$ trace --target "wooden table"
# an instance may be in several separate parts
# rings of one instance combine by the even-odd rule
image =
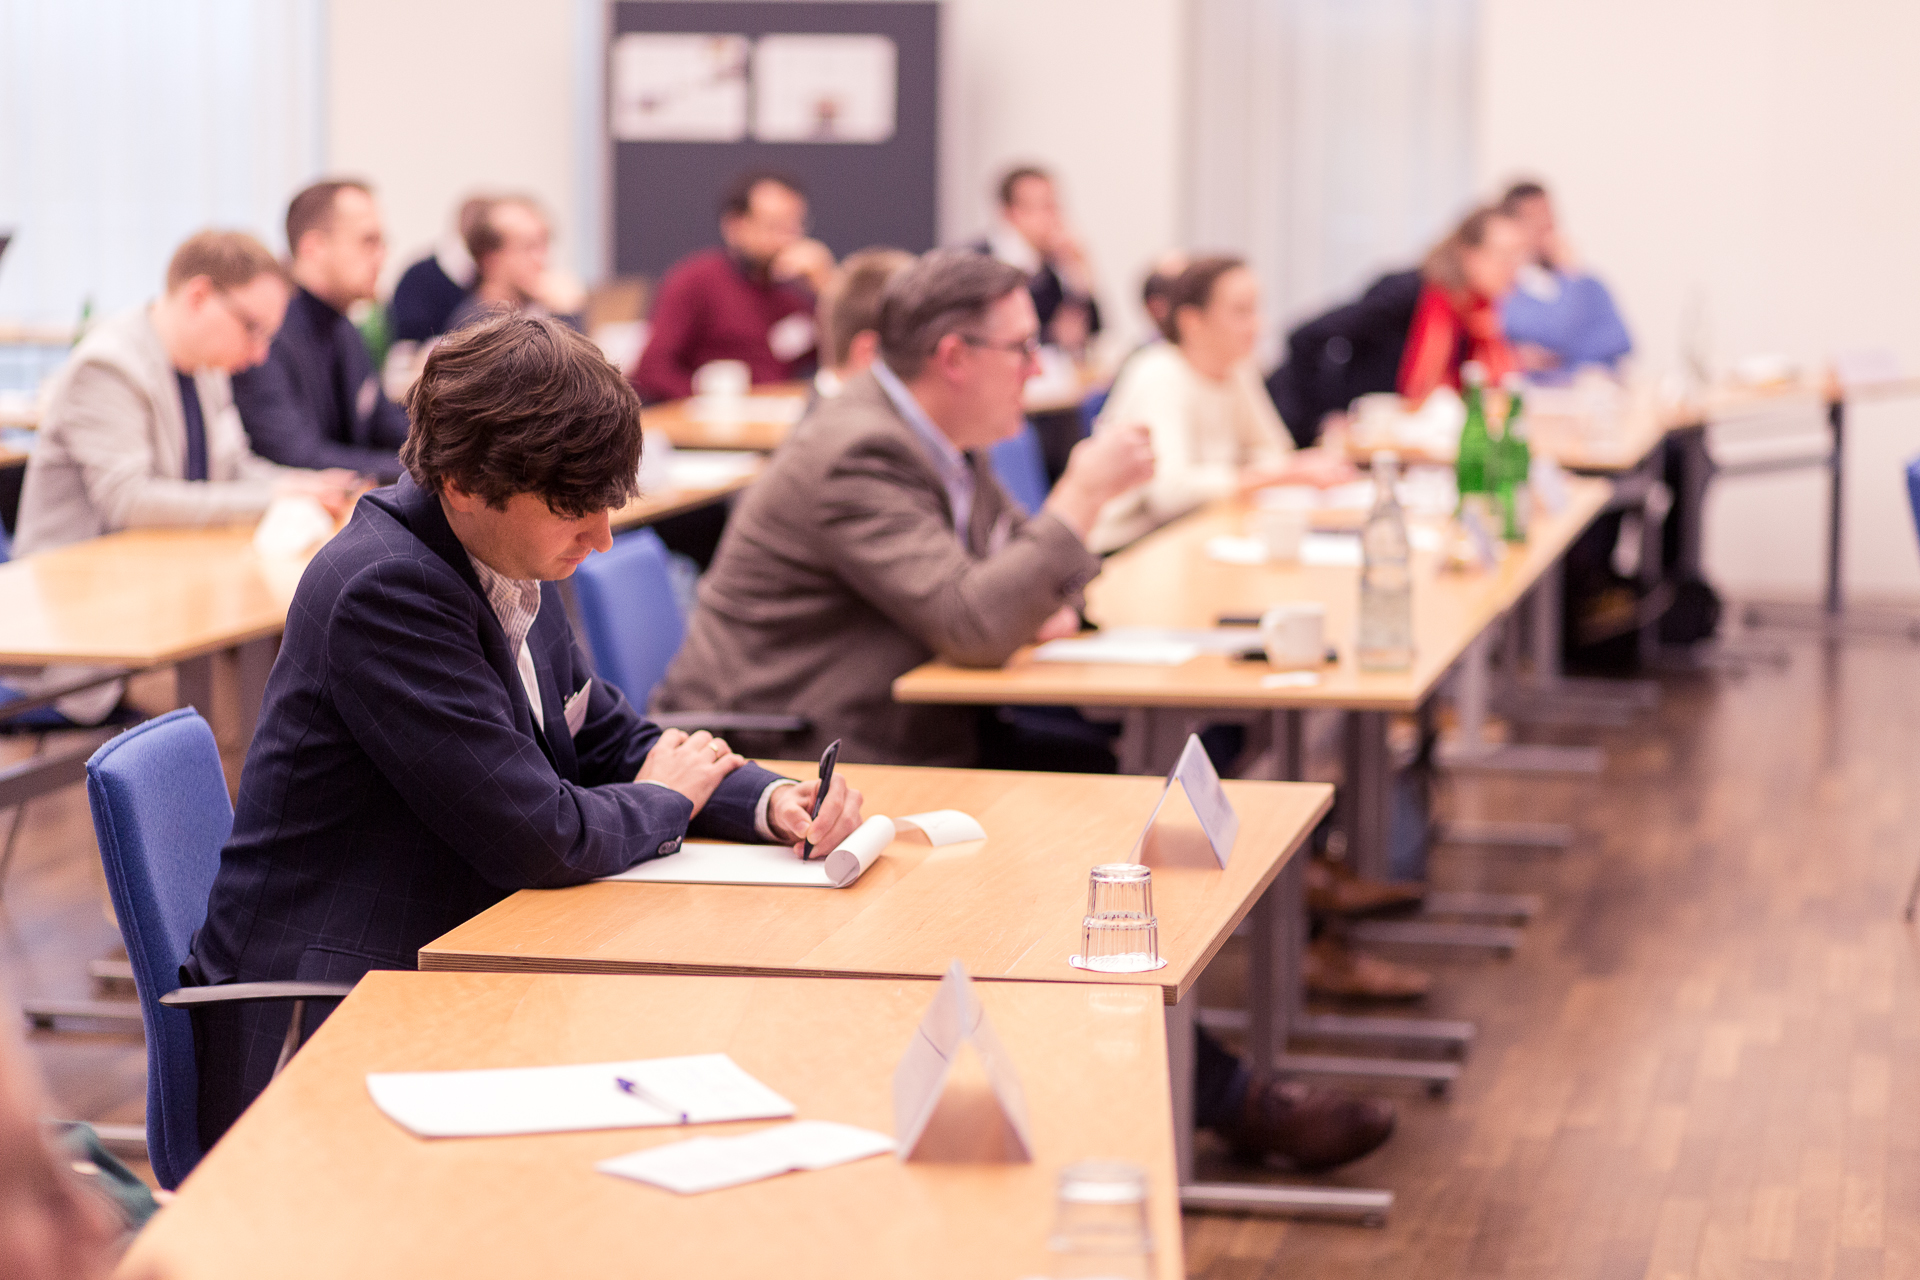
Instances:
[[[796,382],[754,386],[748,399],[749,412],[739,420],[723,422],[711,420],[696,398],[652,404],[642,409],[645,428],[662,432],[679,449],[744,449],[770,453],[776,450],[792,431],[810,392],[809,383]],[[1025,408],[1030,415],[1076,411],[1087,393],[1108,381],[1106,375],[1081,368],[1074,389],[1043,390],[1027,396]],[[771,414],[756,412],[779,401],[779,412]]]
[[[420,968],[534,972],[684,973],[938,979],[956,957],[976,979],[1139,985],[1157,988],[1168,1005],[1178,1002],[1331,804],[1331,788],[1321,784],[1227,782],[1241,825],[1230,866],[1223,872],[1194,832],[1153,873],[1164,968],[1146,974],[1095,974],[1066,963],[1078,949],[1091,865],[1127,860],[1162,791],[1162,779],[842,764],[841,771],[863,794],[865,812],[898,815],[955,807],[979,819],[989,839],[932,850],[920,837],[898,840],[858,882],[847,889],[612,883],[520,892],[425,946],[419,953]],[[813,775],[808,762],[771,766],[799,778]]]
[[[616,532],[648,524],[726,499],[750,486],[764,469],[762,465],[720,483],[672,484],[662,489],[642,494],[611,515],[611,525]]]
[[[980,980],[1156,988],[1168,1011],[1176,1149],[1184,1202],[1195,1206],[1336,1214],[1378,1219],[1392,1203],[1389,1193],[1329,1188],[1192,1183],[1195,980],[1243,918],[1252,918],[1248,1046],[1256,1060],[1273,1060],[1287,1035],[1279,983],[1291,969],[1293,896],[1268,892],[1331,802],[1331,789],[1321,784],[1229,781],[1225,785],[1241,821],[1229,867],[1221,871],[1191,821],[1171,823],[1165,845],[1148,851],[1164,968],[1144,974],[1093,974],[1066,963],[1078,947],[1090,865],[1127,858],[1160,793],[1161,779],[841,765],[865,798],[866,813],[902,814],[956,807],[979,819],[989,839],[932,850],[918,840],[897,842],[854,886],[843,890],[611,883],[518,893],[421,949],[420,969],[935,979],[956,959]],[[795,777],[810,774],[812,763],[771,764]]]
[[[1045,1274],[1057,1175],[1080,1158],[1122,1158],[1146,1169],[1159,1280],[1184,1275],[1163,1022],[1157,1000],[1141,989],[1055,984],[977,984],[980,999],[1020,1073],[1036,1149],[1032,1164],[902,1162],[891,1155],[688,1197],[594,1171],[595,1161],[692,1136],[735,1136],[765,1127],[764,1122],[491,1138],[418,1140],[377,1112],[364,1085],[367,1072],[544,1065],[721,1051],[796,1104],[799,1118],[832,1120],[892,1133],[891,1076],[933,993],[932,984],[681,977],[613,977],[370,973],[191,1176],[135,1243],[119,1274],[187,1280],[252,1277],[581,1277],[648,1275],[694,1277],[1015,1277]]]
[[[1404,672],[1362,672],[1354,654],[1359,572],[1353,568],[1309,568],[1296,565],[1239,566],[1211,561],[1203,548],[1212,536],[1245,534],[1251,506],[1243,501],[1226,501],[1183,519],[1110,558],[1087,590],[1087,615],[1103,627],[1212,628],[1223,615],[1258,615],[1277,601],[1314,600],[1326,605],[1328,639],[1339,651],[1339,662],[1324,669],[1318,686],[1266,689],[1267,665],[1205,653],[1177,667],[1038,662],[1025,647],[1000,668],[968,668],[932,661],[896,679],[893,696],[901,702],[1233,709],[1313,708],[1389,712],[1417,711],[1471,643],[1520,600],[1556,562],[1607,501],[1610,486],[1599,480],[1573,479],[1564,511],[1537,519],[1526,543],[1511,549],[1493,571],[1485,573],[1444,571],[1437,552],[1414,553],[1415,664]]]
[[[753,387],[747,402],[751,410],[778,403],[781,412],[771,416],[750,414],[737,421],[724,422],[707,419],[697,397],[648,405],[641,411],[644,428],[664,433],[677,449],[744,449],[767,453],[776,450],[796,424],[809,392],[808,383],[792,382]]]

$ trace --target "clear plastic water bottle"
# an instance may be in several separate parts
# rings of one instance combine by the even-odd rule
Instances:
[[[1147,1179],[1144,1171],[1136,1165],[1114,1161],[1084,1161],[1065,1167],[1060,1176],[1055,1224],[1049,1239],[1049,1280],[1150,1280],[1153,1270],[1153,1243],[1147,1219]]]
[[[1396,671],[1410,668],[1413,661],[1412,587],[1409,540],[1405,518],[1396,494],[1398,457],[1388,451],[1374,455],[1372,467],[1377,496],[1362,533],[1363,564],[1360,582],[1359,619],[1356,652],[1359,668],[1370,671]]]

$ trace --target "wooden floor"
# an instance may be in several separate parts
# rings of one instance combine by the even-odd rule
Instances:
[[[1559,740],[1604,742],[1610,765],[1600,780],[1449,780],[1441,801],[1455,815],[1571,821],[1581,836],[1569,854],[1438,851],[1432,876],[1441,886],[1541,893],[1548,905],[1513,958],[1445,961],[1427,1013],[1476,1019],[1482,1032],[1452,1097],[1438,1101],[1399,1091],[1400,1130],[1385,1148],[1331,1181],[1393,1189],[1398,1205],[1384,1229],[1189,1215],[1185,1239],[1190,1274],[1216,1280],[1359,1277],[1900,1277],[1920,1275],[1920,941],[1899,915],[1920,851],[1920,649],[1855,644],[1829,654],[1810,643],[1793,648],[1788,670],[1667,681],[1664,705],[1634,730],[1558,732]]]
[[[1434,960],[1441,982],[1425,1013],[1477,1019],[1482,1034],[1450,1099],[1397,1090],[1401,1128],[1385,1149],[1328,1181],[1393,1189],[1399,1203],[1384,1229],[1225,1216],[1189,1217],[1185,1240],[1191,1274],[1217,1280],[1290,1277],[1920,1276],[1920,943],[1898,914],[1920,852],[1920,649],[1856,644],[1828,654],[1811,643],[1795,646],[1788,669],[1667,680],[1664,705],[1630,729],[1558,731],[1540,738],[1604,743],[1611,763],[1603,779],[1533,781],[1454,779],[1442,785],[1440,803],[1456,815],[1571,821],[1581,836],[1568,854],[1440,850],[1433,867],[1440,885],[1542,893],[1548,905],[1515,957]],[[0,977],[19,994],[85,994],[84,963],[117,940],[97,903],[97,869],[83,793],[76,789],[35,804],[0,902]],[[142,1116],[142,1055],[137,1034],[34,1034],[31,1039],[61,1114],[125,1122]]]

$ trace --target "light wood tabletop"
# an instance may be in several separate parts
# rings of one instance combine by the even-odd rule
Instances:
[[[662,432],[679,449],[743,449],[769,453],[778,449],[798,422],[809,395],[807,382],[756,385],[746,399],[746,411],[736,418],[721,420],[695,398],[651,404],[642,409],[645,428]],[[1110,381],[1108,374],[1089,368],[1077,369],[1071,385],[1035,383],[1025,399],[1025,410],[1032,415],[1077,410],[1087,394]]]
[[[1533,586],[1604,507],[1612,488],[1605,480],[1574,478],[1564,510],[1536,518],[1527,543],[1512,547],[1490,573],[1442,569],[1437,551],[1414,552],[1415,662],[1405,672],[1362,672],[1353,655],[1360,571],[1348,567],[1246,566],[1215,562],[1204,552],[1208,538],[1245,534],[1250,508],[1242,501],[1228,500],[1175,523],[1109,559],[1087,591],[1089,617],[1103,627],[1211,628],[1221,616],[1256,616],[1278,601],[1311,600],[1325,604],[1328,640],[1338,651],[1338,661],[1321,669],[1317,686],[1268,687],[1269,666],[1206,652],[1176,667],[1038,662],[1025,647],[1000,668],[963,668],[940,662],[927,663],[894,681],[894,697],[901,702],[1149,707],[1317,708],[1411,712],[1418,709],[1467,646]]]
[[[1019,773],[841,764],[841,771],[863,794],[866,814],[902,815],[954,807],[980,820],[988,839],[932,849],[919,837],[896,841],[857,883],[845,889],[621,883],[521,891],[421,949],[420,968],[552,972],[655,972],[937,979],[957,957],[975,978],[1158,986],[1169,1004],[1186,991],[1331,804],[1332,789],[1324,784],[1225,782],[1241,823],[1227,870],[1220,870],[1189,815],[1170,824],[1165,843],[1148,853],[1164,968],[1143,974],[1093,974],[1067,963],[1079,947],[1090,866],[1128,859],[1163,789],[1160,778]],[[813,776],[810,762],[769,766],[796,778]]]
[[[641,412],[644,428],[664,433],[676,448],[746,450],[769,453],[777,449],[796,424],[807,400],[808,385],[802,382],[756,385],[745,400],[746,412],[737,418],[718,419],[695,398],[646,405]]]
[[[185,1280],[267,1277],[583,1277],[1015,1277],[1045,1274],[1058,1173],[1085,1158],[1124,1159],[1147,1170],[1157,1278],[1184,1275],[1163,1011],[1148,992],[1108,986],[979,983],[975,988],[1022,1082],[1035,1151],[1032,1163],[900,1161],[890,1154],[689,1197],[594,1171],[596,1161],[696,1136],[728,1137],[766,1128],[765,1122],[489,1138],[420,1140],[384,1117],[368,1098],[367,1072],[571,1064],[720,1051],[795,1104],[798,1116],[892,1133],[891,1076],[935,991],[931,983],[373,972],[367,976],[138,1237],[119,1274]],[[974,1118],[983,1099],[977,1080],[966,1080],[934,1124]]]
[[[0,663],[21,664],[72,662],[141,668],[179,662],[279,633],[307,558],[265,557],[254,549],[252,524],[204,529],[149,529],[114,533],[0,565]]]
[[[642,494],[612,514],[611,525],[616,532],[648,524],[723,500],[751,485],[765,467],[756,465],[752,470],[722,481],[684,485],[672,484],[655,491]]]

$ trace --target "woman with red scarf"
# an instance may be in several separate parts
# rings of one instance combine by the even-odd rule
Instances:
[[[1501,330],[1499,302],[1513,288],[1524,253],[1524,237],[1518,225],[1496,207],[1484,207],[1471,214],[1431,251],[1422,267],[1422,285],[1399,366],[1397,391],[1416,405],[1442,383],[1458,390],[1461,365],[1470,359],[1485,366],[1489,385],[1497,385],[1518,363]]]

